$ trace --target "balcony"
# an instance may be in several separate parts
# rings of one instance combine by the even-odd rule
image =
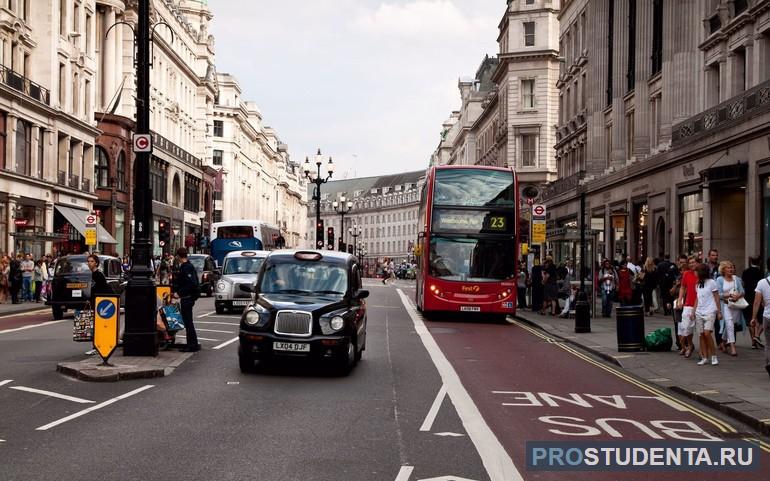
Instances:
[[[716,106],[674,126],[672,140],[673,147],[677,147],[707,135],[711,135],[722,129],[733,126],[756,116],[770,111],[770,81],[766,81]]]
[[[80,181],[79,176],[75,175],[71,175],[69,179],[69,187],[75,189],[79,189],[80,187]]]
[[[20,92],[25,95],[46,105],[50,105],[50,92],[45,88],[14,71],[4,66],[0,65],[0,82]]]
[[[577,188],[581,181],[585,176],[585,171],[581,171],[569,176],[561,178],[549,184],[542,189],[541,199],[545,201],[564,193],[573,190]]]
[[[64,171],[59,170],[58,172],[57,181],[58,185],[65,186],[67,185],[67,179],[66,172]]]
[[[81,189],[86,192],[91,192],[90,185],[90,179],[86,178],[83,178],[82,180]]]

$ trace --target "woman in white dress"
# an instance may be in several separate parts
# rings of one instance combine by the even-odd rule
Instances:
[[[733,356],[737,355],[735,344],[735,326],[738,325],[745,327],[745,323],[742,313],[742,307],[747,307],[739,300],[744,297],[745,293],[741,278],[735,275],[735,265],[730,261],[726,260],[719,263],[719,270],[720,276],[717,281],[721,303],[722,321],[719,326],[722,342],[719,347],[722,352],[726,352]],[[731,303],[740,303],[730,308]]]

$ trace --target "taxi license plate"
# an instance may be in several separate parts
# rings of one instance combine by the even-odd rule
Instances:
[[[82,291],[78,289],[79,290],[72,290],[71,295],[74,298],[81,298],[82,296]]]
[[[278,351],[297,352],[310,352],[310,344],[304,343],[273,342],[273,349]]]
[[[241,301],[233,301],[232,304],[234,306],[244,306],[248,305],[249,301],[245,300]]]
[[[73,289],[82,289],[87,287],[87,283],[67,283],[66,286],[66,288]]]
[[[478,306],[461,306],[460,309],[460,311],[465,312],[480,312],[480,307]]]

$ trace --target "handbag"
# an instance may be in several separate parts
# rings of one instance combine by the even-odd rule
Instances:
[[[728,301],[728,308],[733,309],[737,309],[742,310],[748,307],[749,307],[749,305],[745,298],[741,297],[736,301]]]
[[[87,302],[85,306],[82,310],[76,310],[75,313],[73,323],[73,341],[80,342],[86,342],[93,341],[94,325],[94,313],[90,306],[90,302]]]
[[[170,304],[163,307],[163,314],[165,318],[168,331],[176,331],[181,330],[185,328],[180,311],[178,305],[174,304]]]

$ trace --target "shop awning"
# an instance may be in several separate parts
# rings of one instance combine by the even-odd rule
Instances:
[[[85,236],[86,225],[85,222],[85,218],[89,213],[85,210],[56,205],[55,207],[80,234]],[[97,239],[99,243],[110,244],[117,244],[117,242],[101,224],[97,224]]]

